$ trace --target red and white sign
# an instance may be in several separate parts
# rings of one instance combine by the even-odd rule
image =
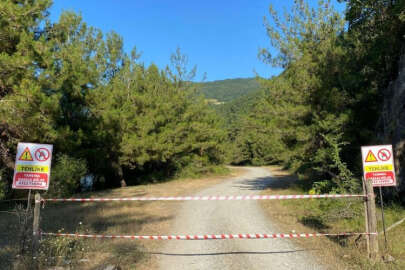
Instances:
[[[53,145],[44,144],[23,143],[18,143],[12,189],[32,189],[47,190],[49,186]]]
[[[377,146],[362,146],[361,150],[362,152],[363,165],[364,179],[372,181],[373,186],[396,186],[396,181],[394,165],[392,145],[381,145]]]

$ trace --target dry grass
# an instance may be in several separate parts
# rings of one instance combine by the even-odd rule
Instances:
[[[341,238],[315,238],[293,239],[297,244],[308,250],[312,250],[321,261],[332,269],[405,269],[405,223],[389,232],[388,236],[389,242],[388,250],[384,250],[382,238],[380,236],[380,246],[382,250],[381,254],[390,254],[395,258],[395,262],[389,263],[379,262],[372,264],[367,260],[365,241],[363,238],[356,241],[355,237]],[[298,233],[311,232],[335,232],[364,231],[364,216],[356,216],[351,219],[337,219],[331,221],[318,219],[321,211],[322,201],[314,199],[305,200],[263,201],[260,202],[268,215],[282,228],[282,232],[290,232],[294,230]],[[275,166],[267,167],[276,179],[273,185],[262,193],[265,194],[302,194],[303,192],[297,184],[299,180],[293,175]],[[385,214],[387,224],[391,224],[405,215],[405,210],[398,208],[388,208]],[[357,208],[361,214],[362,203],[359,199],[350,200],[350,207]],[[381,218],[378,223],[381,225]]]
[[[132,202],[71,203],[47,203],[45,208],[41,210],[41,227],[44,232],[55,232],[59,230],[66,232],[85,232],[101,234],[152,235],[164,235],[170,232],[171,225],[182,202],[148,201],[136,201]],[[122,269],[156,269],[157,265],[153,257],[148,255],[148,250],[155,249],[163,243],[158,241],[114,240],[85,239],[81,243],[85,252],[79,256],[87,261],[77,265],[74,269],[98,269],[104,265],[120,265]],[[230,174],[219,176],[211,176],[199,179],[183,179],[162,183],[122,188],[86,194],[81,194],[81,197],[121,197],[144,196],[178,196],[191,195],[202,189],[220,182],[231,177],[235,177],[244,173],[244,169],[232,168]],[[14,260],[9,255],[14,253],[13,248],[13,242],[16,237],[17,230],[16,225],[17,221],[13,215],[0,212],[0,269],[7,269],[6,262]]]

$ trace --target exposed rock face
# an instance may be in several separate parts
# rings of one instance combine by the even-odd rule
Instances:
[[[390,83],[385,93],[383,111],[380,119],[384,127],[384,133],[382,137],[382,142],[392,142],[393,147],[394,149],[395,163],[398,185],[396,190],[401,194],[405,194],[405,53],[403,53],[399,63],[398,75],[396,80]],[[405,202],[404,196],[399,196],[403,201]]]

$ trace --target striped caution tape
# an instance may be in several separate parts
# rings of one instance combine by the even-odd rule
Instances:
[[[41,235],[49,236],[70,237],[88,238],[111,239],[121,239],[144,240],[213,240],[236,239],[263,239],[286,238],[307,238],[311,237],[334,236],[342,236],[365,235],[377,235],[377,233],[305,233],[273,234],[216,234],[194,235],[169,235],[165,236],[153,235],[148,236],[134,235],[102,235],[80,234],[58,233],[47,233],[41,232]]]
[[[238,200],[273,200],[296,199],[303,199],[326,198],[341,198],[364,197],[368,196],[361,194],[322,194],[320,195],[248,195],[240,196],[242,195],[219,196],[191,196],[169,197],[141,197],[119,198],[55,198],[41,199],[42,202],[98,202],[121,201],[206,201],[217,200],[221,201]]]

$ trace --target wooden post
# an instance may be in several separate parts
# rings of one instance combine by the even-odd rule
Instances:
[[[365,180],[365,184],[367,197],[367,206],[368,228],[368,232],[371,233],[377,233],[377,223],[376,214],[375,197],[372,184],[372,181]],[[374,235],[369,235],[370,251],[369,257],[374,260],[377,259],[378,253],[379,253],[378,240],[378,235],[376,234],[372,234]]]
[[[365,215],[364,213],[365,219],[365,229],[366,233],[369,233],[369,223],[368,218],[367,203],[368,199],[367,194],[367,190],[366,190],[364,177],[362,177],[363,190],[363,194],[367,197],[364,198],[364,207]],[[367,235],[366,238],[367,252],[369,258],[370,256],[370,235]]]
[[[33,257],[37,257],[35,258],[37,261],[39,245],[40,235],[39,225],[40,223],[40,211],[41,197],[39,193],[36,193],[35,196],[35,204],[33,222],[33,234],[32,253]]]
[[[33,190],[29,189],[28,197],[27,201],[27,205],[26,212],[27,213],[30,211],[31,207],[31,191]]]

